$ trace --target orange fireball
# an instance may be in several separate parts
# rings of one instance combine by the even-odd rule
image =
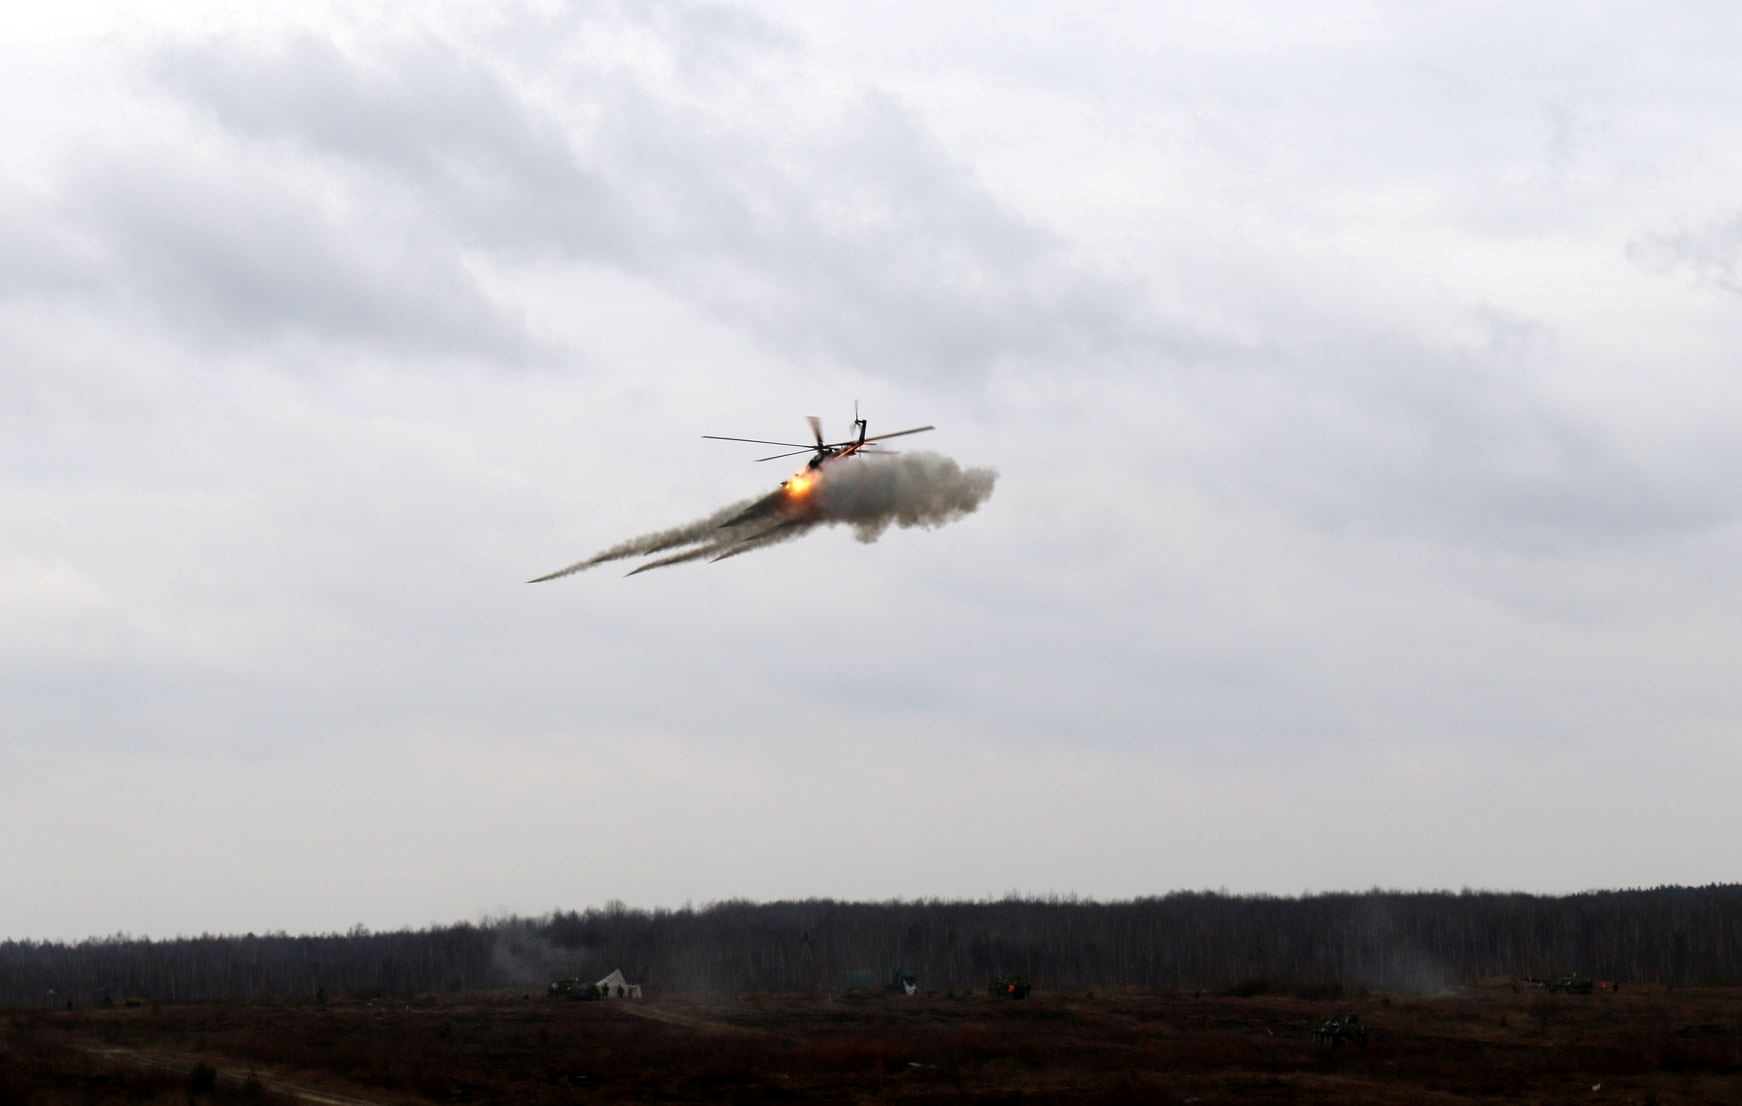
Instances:
[[[792,478],[787,482],[787,490],[790,495],[797,497],[801,497],[807,494],[814,482],[806,476],[799,475]]]

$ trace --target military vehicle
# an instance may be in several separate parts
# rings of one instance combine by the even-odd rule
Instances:
[[[550,983],[547,994],[551,998],[579,1001],[594,1001],[604,997],[602,989],[595,983],[574,978],[566,978]]]
[[[1527,976],[1525,981],[1531,988],[1543,990],[1549,993],[1566,994],[1589,994],[1593,992],[1596,981],[1580,976],[1575,972],[1567,972],[1545,980]]]
[[[1031,988],[1025,977],[1018,975],[992,977],[989,983],[989,995],[994,998],[1025,999],[1029,996]]]
[[[1362,1046],[1367,1045],[1369,1029],[1361,1021],[1358,1015],[1351,1013],[1328,1019],[1313,1030],[1312,1037],[1314,1043],[1337,1047],[1346,1042],[1352,1042]]]

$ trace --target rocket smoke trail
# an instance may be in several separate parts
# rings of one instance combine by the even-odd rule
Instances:
[[[875,542],[890,526],[932,529],[974,512],[990,496],[998,474],[988,468],[963,469],[951,459],[933,452],[850,457],[797,475],[782,488],[761,498],[741,501],[694,522],[625,541],[591,557],[530,581],[534,583],[560,578],[613,560],[667,554],[636,567],[629,575],[699,559],[720,560],[797,538],[819,526],[850,525],[861,543]]]

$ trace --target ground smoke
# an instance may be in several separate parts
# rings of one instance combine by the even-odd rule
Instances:
[[[698,521],[626,541],[594,556],[528,582],[557,579],[610,561],[665,554],[635,568],[629,575],[694,560],[720,560],[789,540],[820,526],[851,525],[859,542],[875,542],[890,526],[933,529],[976,511],[992,492],[998,474],[990,468],[963,469],[951,459],[933,452],[848,457],[799,474],[785,487],[759,499],[736,503]],[[801,477],[814,482],[801,494],[796,491]]]

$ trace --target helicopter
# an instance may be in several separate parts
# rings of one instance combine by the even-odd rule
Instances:
[[[755,459],[758,462],[773,460],[809,452],[815,453],[806,464],[806,470],[820,470],[825,464],[863,452],[871,454],[888,452],[868,447],[873,443],[899,436],[934,430],[930,425],[871,436],[866,435],[868,421],[859,415],[858,406],[855,402],[853,425],[856,429],[856,436],[845,441],[830,443],[824,442],[819,416],[806,416],[814,437],[815,445],[712,435],[702,435],[706,439],[735,441],[791,447],[788,452]]]
[[[873,444],[890,438],[933,430],[931,425],[867,437],[867,420],[860,416],[855,402],[853,425],[856,429],[855,437],[833,443],[824,442],[820,418],[807,415],[815,445],[703,434],[706,439],[735,441],[791,447],[787,452],[754,459],[759,462],[812,453],[803,470],[781,482],[779,488],[721,525],[725,528],[776,513],[799,517],[815,508],[808,503],[809,494],[820,477],[824,466],[861,453],[873,455],[892,452],[875,448]]]

